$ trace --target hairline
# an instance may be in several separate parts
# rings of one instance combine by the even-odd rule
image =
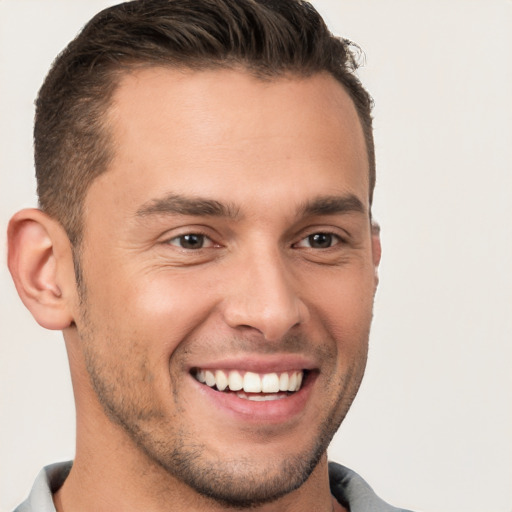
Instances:
[[[299,68],[286,68],[278,70],[267,71],[264,67],[241,61],[237,59],[211,60],[206,63],[197,61],[197,67],[193,63],[156,60],[130,60],[119,62],[106,73],[106,79],[110,84],[108,94],[100,100],[95,101],[97,105],[102,105],[105,109],[98,124],[97,131],[98,144],[102,147],[106,157],[101,170],[89,181],[84,189],[77,206],[77,224],[74,235],[70,238],[72,245],[80,246],[83,237],[84,227],[84,204],[90,188],[97,178],[109,171],[109,167],[115,155],[115,142],[112,130],[113,126],[109,119],[115,100],[115,96],[125,78],[141,70],[162,69],[179,71],[185,73],[199,73],[218,70],[230,70],[246,74],[262,82],[273,82],[279,80],[307,79],[314,76],[325,75],[332,77],[348,96],[356,113],[364,142],[368,184],[369,214],[371,218],[372,194],[373,190],[371,177],[372,167],[370,160],[370,150],[367,139],[363,119],[349,88],[328,69],[311,70]]]

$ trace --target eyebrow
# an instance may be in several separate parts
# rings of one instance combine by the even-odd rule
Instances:
[[[146,203],[136,211],[136,217],[144,217],[152,215],[167,214],[198,216],[224,217],[234,219],[240,219],[240,213],[239,208],[232,204],[225,204],[215,200],[198,197],[189,197],[176,194],[170,194],[164,197],[152,200]]]
[[[170,194],[164,197],[151,200],[138,209],[136,213],[136,217],[142,217],[165,214],[178,215],[223,217],[235,220],[241,220],[240,208],[233,204],[225,204],[215,200],[198,197],[191,197],[175,194]],[[305,203],[298,210],[300,216],[331,215],[354,212],[366,214],[366,210],[360,199],[352,194],[342,196],[321,196]]]
[[[341,196],[322,196],[314,199],[303,204],[299,211],[301,212],[303,216],[324,215],[331,215],[347,213],[366,213],[366,208],[358,197],[352,194]]]

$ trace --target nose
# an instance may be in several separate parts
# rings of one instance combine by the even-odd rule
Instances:
[[[238,330],[250,330],[259,332],[268,341],[278,341],[293,328],[305,322],[308,317],[308,309],[297,293],[297,284],[277,251],[273,254],[263,254],[260,250],[258,254],[248,255],[236,268],[232,268],[232,277],[229,288],[230,292],[225,298],[223,306],[223,313],[225,321],[231,328]]]

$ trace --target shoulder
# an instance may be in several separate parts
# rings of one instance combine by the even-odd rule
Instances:
[[[329,462],[329,475],[331,492],[338,501],[352,512],[411,512],[390,505],[377,496],[373,490],[367,482],[355,472],[337,463]]]
[[[27,499],[16,508],[13,512],[55,512],[55,508],[53,503],[52,494],[59,489],[68,475],[73,463],[69,461],[54,464],[44,467],[39,473]]]

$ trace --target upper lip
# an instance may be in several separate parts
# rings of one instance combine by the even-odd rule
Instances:
[[[262,354],[247,355],[240,357],[232,357],[217,359],[213,361],[198,361],[189,367],[189,371],[198,368],[206,370],[215,370],[219,369],[226,370],[235,370],[248,371],[256,373],[267,373],[315,369],[318,365],[310,358],[301,355],[285,354],[261,355]]]

